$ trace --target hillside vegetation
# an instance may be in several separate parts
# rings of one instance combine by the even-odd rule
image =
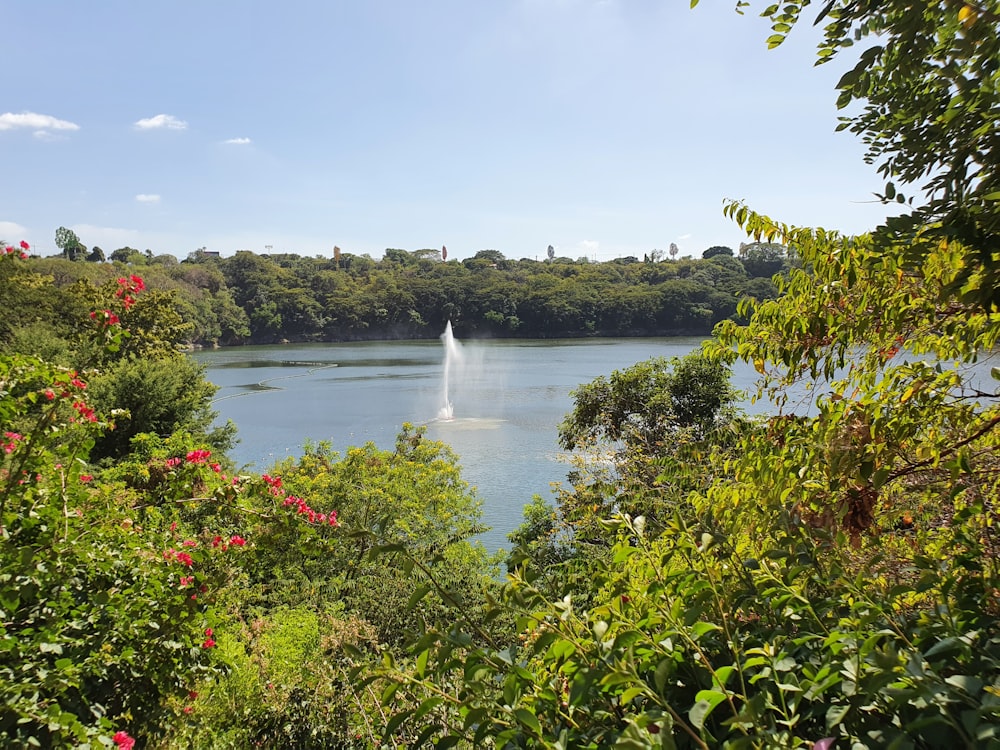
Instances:
[[[747,296],[767,299],[777,294],[769,277],[791,264],[782,245],[752,242],[737,259],[730,248],[709,248],[707,259],[657,260],[628,258],[602,263],[556,258],[544,261],[506,259],[497,251],[482,251],[466,261],[441,261],[437,251],[387,250],[381,261],[345,253],[339,259],[293,255],[259,255],[245,250],[224,258],[196,251],[180,262],[172,254],[148,255],[129,248],[117,249],[106,263],[101,255],[77,253],[53,258],[30,258],[22,272],[33,271],[57,287],[83,295],[89,286],[126,274],[141,274],[150,289],[173,293],[173,307],[189,327],[183,339],[187,344],[202,345],[438,337],[449,319],[460,337],[545,337],[668,335],[705,335],[721,320],[734,316],[739,300]],[[36,285],[34,300],[11,300],[48,328],[63,322],[47,284]]]

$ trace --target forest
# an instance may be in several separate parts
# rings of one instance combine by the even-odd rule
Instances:
[[[27,266],[61,286],[80,291],[126,273],[140,273],[150,289],[174,293],[176,310],[190,327],[184,343],[197,346],[313,341],[381,340],[438,337],[449,319],[460,337],[552,337],[666,335],[707,335],[718,321],[735,316],[739,300],[749,295],[763,300],[777,296],[771,276],[795,264],[784,246],[770,242],[743,243],[737,258],[728,246],[707,248],[699,259],[665,260],[661,251],[600,263],[565,258],[508,260],[497,250],[483,250],[463,261],[442,261],[440,251],[387,249],[380,260],[345,253],[329,258],[241,251],[228,258],[197,250],[181,261],[172,255],[121,247],[106,257],[102,248],[87,249],[73,231],[60,226],[56,239],[62,255],[46,258],[31,257]],[[26,305],[48,329],[59,319],[43,296]]]
[[[467,332],[494,325],[562,335],[647,330],[640,315],[617,329],[572,294],[615,277],[623,301],[657,289],[654,320],[667,309],[660,295],[715,267],[738,275],[735,256],[604,264],[516,261],[488,255],[457,264],[400,252],[338,268],[326,260],[252,255],[181,261],[34,259],[26,241],[0,245],[0,425],[0,744],[11,747],[196,748],[985,748],[1000,747],[1000,417],[997,386],[967,383],[965,366],[991,356],[1000,337],[999,6],[992,4],[831,1],[821,9],[793,1],[760,9],[772,25],[771,47],[808,18],[823,25],[818,61],[855,55],[838,88],[845,129],[859,136],[886,181],[881,199],[900,208],[863,236],[787,225],[734,200],[724,210],[749,241],[795,250],[763,285],[727,290],[736,307],[701,313],[715,328],[702,349],[683,359],[638,362],[578,386],[557,438],[576,459],[553,503],[530,497],[507,554],[492,557],[471,540],[482,527],[480,506],[449,447],[405,424],[391,450],[365,444],[337,452],[320,442],[260,473],[244,472],[227,458],[236,427],[213,427],[212,386],[183,350],[194,343],[278,340],[283,336],[415,335],[416,315],[434,336],[442,320],[402,292],[421,278]],[[752,363],[776,409],[760,417],[741,413],[727,375],[736,360]],[[369,307],[341,329],[337,294]],[[783,400],[790,387],[812,389],[810,410],[798,412]],[[537,320],[528,302],[532,290],[551,307]],[[507,297],[483,297],[522,273]],[[292,310],[314,309],[316,322],[296,324]],[[204,279],[182,289],[178,279],[198,272]]]

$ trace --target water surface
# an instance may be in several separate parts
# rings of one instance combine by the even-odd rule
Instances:
[[[700,345],[701,338],[521,340],[461,343],[461,363],[448,380],[454,420],[437,420],[443,403],[444,349],[440,341],[372,342],[245,347],[195,353],[194,357],[207,366],[207,378],[220,387],[215,406],[222,420],[231,419],[238,425],[240,442],[232,453],[237,463],[261,472],[283,457],[300,454],[305,440],[329,440],[337,451],[370,441],[382,448],[391,448],[403,422],[428,426],[428,436],[449,443],[459,456],[464,478],[475,487],[483,502],[485,523],[492,529],[481,539],[490,550],[507,545],[506,535],[520,524],[523,506],[536,494],[551,497],[551,483],[564,480],[568,465],[557,444],[557,425],[572,408],[571,390],[594,378],[654,356],[683,356]]]

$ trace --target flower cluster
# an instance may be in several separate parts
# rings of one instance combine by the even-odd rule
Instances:
[[[30,250],[30,245],[26,242],[22,240],[18,247],[7,245],[0,243],[0,248],[2,248],[2,255],[5,256],[16,256],[15,255],[21,259],[28,259],[28,250]]]
[[[98,311],[96,310],[90,312],[90,318],[96,322],[101,326],[105,328],[117,325],[120,323],[120,319],[115,313],[107,309]]]
[[[117,731],[112,738],[112,740],[117,746],[118,750],[133,750],[135,743],[135,739],[130,736],[126,731]]]
[[[224,551],[226,551],[232,546],[241,547],[246,545],[246,539],[239,535],[232,535],[228,541],[225,541],[222,536],[217,535],[213,538],[212,547],[215,548],[220,548]]]
[[[205,629],[205,635],[206,637],[201,646],[205,649],[209,649],[215,647],[216,643],[213,637],[213,629],[210,627]]]
[[[4,436],[9,442],[0,441],[0,446],[2,446],[4,453],[10,454],[16,449],[19,441],[23,440],[23,436],[17,432],[5,431]]]
[[[135,303],[135,296],[146,288],[143,279],[135,274],[128,277],[121,277],[117,279],[118,288],[115,292],[115,296],[122,300],[124,308],[128,311]]]
[[[98,422],[94,409],[81,400],[77,400],[72,403],[73,408],[78,412],[79,418],[81,420],[94,423]],[[77,417],[71,417],[70,422],[77,422]]]
[[[304,515],[306,519],[310,523],[317,523],[322,524],[326,523],[331,526],[338,526],[337,513],[334,509],[328,514],[315,512],[303,499],[292,495],[288,495],[283,502],[283,507],[295,507],[297,515]]]
[[[173,457],[165,460],[165,465],[167,469],[173,469],[185,462],[192,464],[205,464],[211,455],[211,451],[206,449],[200,449],[198,450],[193,450],[187,453],[185,458]],[[217,463],[210,463],[210,468],[217,473],[221,471],[221,465]]]
[[[163,553],[163,559],[167,561],[175,561],[189,568],[193,566],[193,560],[190,554],[183,552],[179,552],[172,548],[170,548]],[[187,546],[195,546],[193,545],[184,545]]]
[[[337,514],[335,510],[325,513],[318,513],[309,506],[304,499],[290,494],[286,496],[282,488],[282,481],[280,477],[273,477],[265,473],[262,478],[269,487],[269,492],[276,497],[283,497],[283,507],[294,507],[297,515],[302,515],[310,523],[328,524],[330,526],[338,526]]]

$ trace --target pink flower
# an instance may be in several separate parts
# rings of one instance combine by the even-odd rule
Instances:
[[[30,245],[26,241],[22,240],[21,239],[20,244],[21,249],[26,251],[30,249]]]
[[[136,275],[131,275],[130,277],[133,287],[136,291],[142,291],[146,289],[145,284],[142,278]]]
[[[135,739],[133,738],[124,731],[119,731],[114,734],[112,740],[117,745],[119,750],[133,750]]]
[[[90,422],[97,422],[97,418],[93,409],[84,402],[82,401],[75,401],[72,405],[74,408],[82,418]]]
[[[205,463],[206,459],[211,455],[211,451],[207,450],[195,450],[187,453],[186,460],[190,463]]]
[[[182,546],[189,547],[195,547],[197,546],[197,542],[193,540],[186,540],[182,542]]]
[[[167,468],[171,469],[177,466],[182,463],[182,459],[178,457],[173,457],[166,460],[165,464]]]
[[[191,706],[185,706],[183,709],[183,713],[187,714],[191,714],[193,711],[193,707]]]
[[[189,554],[182,552],[177,552],[175,555],[175,559],[180,563],[188,567],[192,567],[193,563],[193,559]]]
[[[93,480],[93,476],[88,474],[79,474],[79,480],[83,483],[88,483]]]
[[[245,539],[238,535],[233,535],[230,540],[230,544],[236,546],[245,546]]]
[[[221,536],[217,535],[215,536],[214,536],[212,544],[213,548],[217,548],[221,544],[222,540]]]
[[[47,400],[51,401],[55,399],[55,392],[51,389],[45,389],[43,392]]]

